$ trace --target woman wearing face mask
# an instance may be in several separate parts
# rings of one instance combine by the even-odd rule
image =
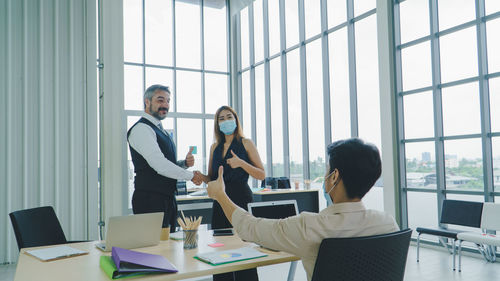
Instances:
[[[215,142],[211,145],[208,171],[208,175],[202,175],[204,183],[217,179],[219,166],[223,166],[224,172],[225,192],[232,201],[243,209],[247,209],[247,204],[253,201],[252,196],[252,192],[248,184],[249,175],[258,180],[264,180],[265,176],[265,172],[258,152],[253,142],[249,139],[244,138],[238,116],[234,110],[228,106],[222,106],[216,111],[214,123],[214,134]],[[224,274],[214,275],[214,280],[258,280],[257,271],[252,269]],[[214,200],[212,211],[212,229],[231,228],[232,226],[226,218],[220,205]]]

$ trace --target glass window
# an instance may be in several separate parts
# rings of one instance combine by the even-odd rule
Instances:
[[[355,38],[356,48],[356,59],[358,116],[359,136],[365,140],[375,144],[380,150],[381,144],[380,109],[380,105],[378,77],[378,58],[376,14],[360,21],[355,24],[356,30]]]
[[[500,132],[500,78],[496,78],[494,79],[490,79],[489,82],[490,103],[491,127],[491,131],[494,132]]]
[[[489,73],[497,72],[500,71],[500,52],[497,50],[500,50],[500,37],[497,35],[500,34],[500,18],[490,21],[486,22],[487,40],[487,45],[488,65],[488,69]]]
[[[348,46],[347,39],[347,28],[342,28],[342,29],[332,33],[329,36],[330,80],[330,94],[331,116],[332,140],[339,140],[351,137],[350,106],[349,77]],[[332,3],[339,3],[336,1]]]
[[[176,93],[174,94],[177,105],[177,112],[182,112],[201,113],[201,72],[181,71],[176,71],[177,75]]]
[[[432,84],[431,50],[430,41],[429,41],[405,48],[401,50],[403,90],[406,91],[433,85]]]
[[[438,3],[439,25],[439,30],[444,30],[457,25],[470,21],[475,19],[475,0],[439,0]]]
[[[172,90],[173,88],[173,71],[169,69],[156,68],[150,67],[146,67],[146,71],[145,75],[146,81],[146,88],[150,86],[155,84],[159,84],[167,86]],[[173,100],[170,105],[171,105],[171,109],[173,109]]]
[[[175,11],[176,15],[175,17],[176,39],[176,65],[179,67],[196,68],[196,69],[200,68],[200,57],[201,55],[200,50],[201,46],[200,41],[200,8],[201,0],[191,0],[186,2],[180,1],[175,1]]]
[[[321,181],[323,179],[325,171],[325,150],[324,117],[324,110],[323,106],[324,102],[323,94],[322,69],[322,61],[321,40],[318,39],[306,45],[307,71],[308,124],[309,140],[310,179],[314,181],[317,179]]]
[[[124,106],[126,110],[144,110],[143,96],[144,92],[143,86],[143,82],[142,67],[126,65],[124,65]]]
[[[255,68],[255,85],[256,107],[256,126],[257,130],[256,143],[257,148],[262,161],[265,167],[268,167],[267,162],[266,129],[266,122],[265,99],[265,90],[264,69],[263,65],[259,65],[259,66]],[[264,170],[268,171],[267,168]]]
[[[449,189],[474,190],[483,190],[484,185],[483,180],[482,150],[481,139],[476,139],[448,140],[444,142],[445,162],[446,188]]]
[[[203,171],[203,161],[202,157],[203,153],[202,122],[203,121],[198,119],[177,118],[177,160],[184,160],[189,150],[190,146],[197,146],[197,153],[193,155],[195,159],[194,165],[190,170],[196,170]],[[197,186],[190,181],[186,181],[188,188]]]
[[[171,66],[173,65],[172,58],[173,58],[172,51],[173,47],[172,46],[173,39],[172,34],[172,0],[165,1],[163,0],[146,0],[145,5],[145,45],[146,49],[145,51],[146,63],[150,64]]]
[[[255,62],[261,62],[264,58],[264,51],[263,28],[263,0],[256,0],[253,4],[254,14],[254,42]]]
[[[425,36],[429,35],[430,31],[429,5],[429,1],[415,0],[407,0],[399,4],[400,16],[400,27],[401,43],[405,43]]]
[[[485,5],[486,15],[492,14],[492,13],[500,11],[500,1],[496,0],[485,0]]]
[[[413,192],[407,192],[408,218],[408,226],[413,229],[415,229],[418,227],[426,227],[433,228],[437,227],[438,223],[437,196],[435,193]],[[434,242],[438,242],[438,238],[433,235],[422,235],[421,238],[423,240],[430,240]],[[412,236],[416,238],[418,234],[416,231],[413,231]]]
[[[377,182],[362,199],[363,203],[367,209],[377,210],[382,211],[384,211],[384,206],[383,192],[383,188],[379,186],[377,186]]]
[[[268,2],[268,10],[269,32],[269,53],[271,56],[279,52],[281,48],[280,47],[280,21],[279,4],[279,0],[272,0]]]
[[[354,16],[358,16],[364,13],[376,8],[376,0],[353,0],[354,2]]]
[[[346,22],[347,14],[346,1],[326,1],[327,3],[328,24],[328,28],[331,28],[342,23]]]
[[[301,97],[300,61],[299,49],[295,49],[287,54],[287,78],[288,100],[288,108],[289,116],[288,120],[289,124],[289,150],[290,172],[290,178],[291,182],[303,182],[302,132]]]
[[[433,98],[432,91],[403,96],[404,116],[404,131],[405,139],[419,138],[434,137],[434,126],[433,103]]]
[[[478,69],[477,64],[478,60],[477,53],[476,27],[474,26],[469,28],[462,30],[440,37],[440,47],[441,69],[441,79],[443,83],[449,82],[461,79],[477,76]]]
[[[411,188],[417,188],[436,189],[437,185],[436,177],[435,142],[419,142],[417,143],[406,143],[405,146],[406,172],[406,187]]]
[[[250,81],[250,71],[246,71],[241,74],[242,84],[242,98],[243,116],[239,118],[243,123],[242,127],[246,138],[252,139],[252,127],[251,108],[251,104]]]
[[[242,69],[248,67],[249,65],[249,24],[248,7],[247,7],[240,11],[240,21],[241,27],[240,25],[241,39],[241,65]]]
[[[226,25],[227,19],[227,14],[225,2],[218,1],[224,4],[217,6],[212,7],[208,6],[208,1],[204,1],[204,47],[205,69],[221,71],[227,71],[228,54],[227,51],[227,38],[226,34],[227,29]]]
[[[281,73],[281,58],[278,57],[270,61],[270,86],[271,94],[270,92],[271,100],[271,118],[272,138],[272,142],[273,176],[284,176],[283,155],[283,134],[282,111],[282,93],[281,82],[282,78]]]
[[[480,123],[480,113],[479,94],[478,83],[475,82],[451,87],[442,88],[443,125],[444,134],[445,136],[480,133],[481,128]]]
[[[500,137],[495,137],[493,138],[492,138],[493,168],[493,174],[494,180],[493,178],[494,185],[494,189],[496,192],[500,191]],[[496,200],[496,202],[500,202],[500,200]]]
[[[228,76],[224,74],[219,74],[205,73],[205,113],[211,114],[215,114],[216,110],[223,105],[229,105],[227,92],[228,86]]]
[[[124,61],[131,62],[142,62],[143,58],[142,57],[142,13],[142,0],[132,0],[123,2],[123,11],[124,9],[123,22],[124,36],[123,40],[124,44]]]
[[[308,0],[304,2],[305,18],[305,34],[307,39],[316,35],[321,32],[321,11],[320,0]]]
[[[289,47],[294,45],[299,42],[299,31],[298,8],[298,0],[286,0],[285,3],[285,19],[286,25],[285,23],[286,33],[286,46]]]

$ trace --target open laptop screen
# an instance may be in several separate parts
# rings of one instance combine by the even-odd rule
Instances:
[[[248,204],[249,211],[253,216],[262,218],[275,219],[281,219],[297,215],[298,213],[297,204],[295,200],[284,200],[280,201],[258,202]]]

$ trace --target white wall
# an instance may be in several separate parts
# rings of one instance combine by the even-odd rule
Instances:
[[[41,1],[1,0],[0,5],[0,198],[0,263],[17,261],[18,250],[8,214],[16,210],[48,205],[53,206],[68,239],[97,239],[97,119],[95,1],[87,0]]]

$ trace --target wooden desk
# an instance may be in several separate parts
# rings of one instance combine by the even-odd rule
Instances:
[[[213,237],[211,231],[200,230],[198,249],[184,250],[182,241],[163,241],[157,246],[141,248],[135,250],[164,256],[177,267],[179,273],[154,275],[130,279],[134,280],[177,280],[248,269],[263,266],[300,260],[299,258],[284,252],[274,252],[266,251],[268,256],[260,258],[232,263],[215,266],[199,261],[192,257],[199,253],[214,251],[220,251],[248,246],[260,247],[252,243],[244,242],[236,235]],[[111,280],[104,273],[99,265],[99,259],[101,255],[110,255],[110,253],[104,253],[93,246],[98,241],[71,244],[71,247],[89,251],[89,254],[81,256],[48,262],[43,262],[24,253],[26,249],[21,250],[16,270],[15,281],[48,280],[80,280],[84,281],[91,280],[100,280],[107,281]],[[225,243],[224,247],[213,248],[206,245],[215,242]]]

